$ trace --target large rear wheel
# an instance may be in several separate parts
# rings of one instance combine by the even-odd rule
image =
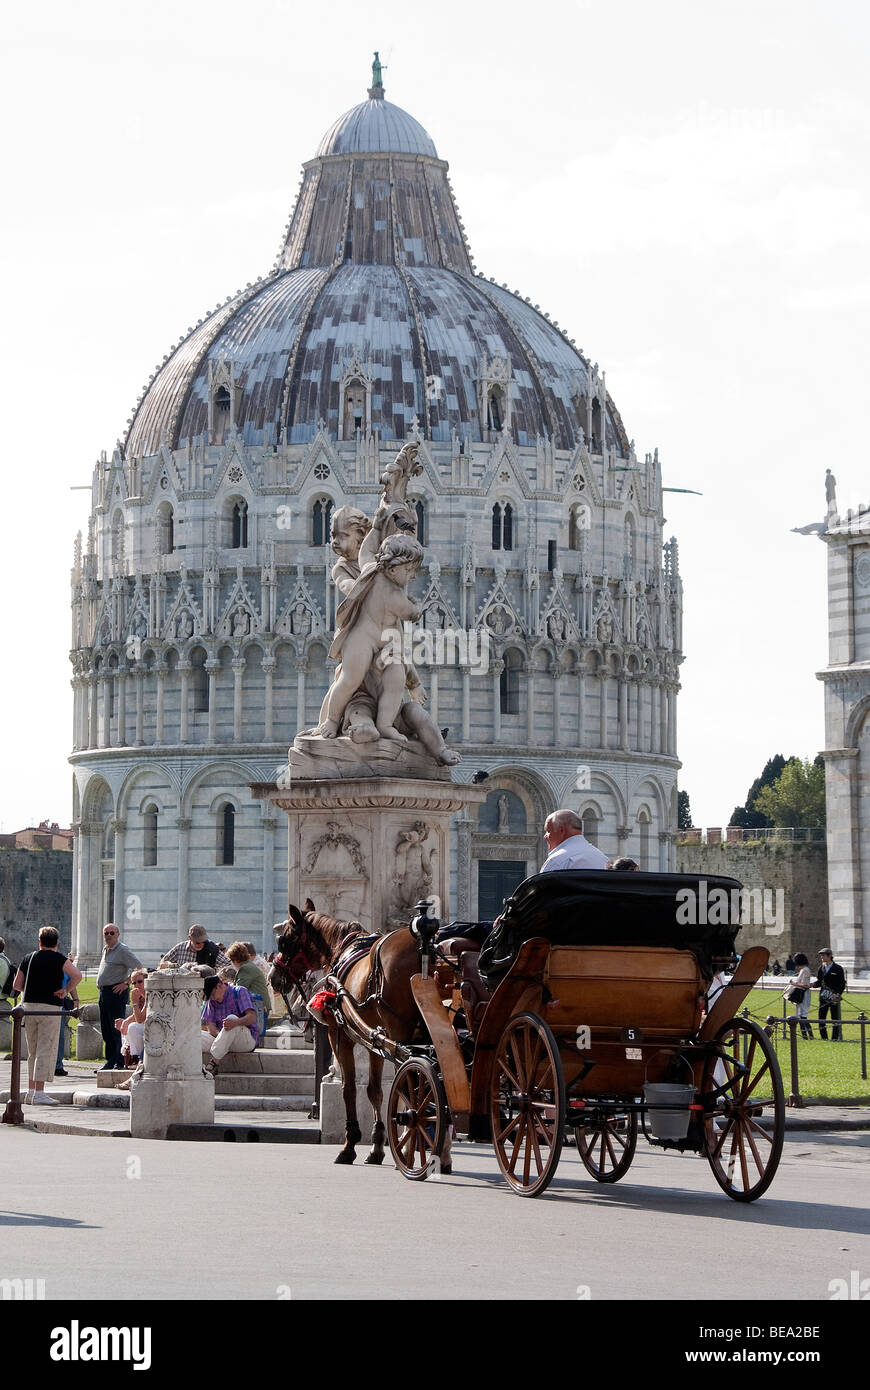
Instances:
[[[750,1019],[734,1018],[721,1028],[714,1041],[721,1056],[709,1056],[704,1067],[701,1098],[704,1102],[705,1151],[717,1182],[732,1199],[747,1202],[761,1196],[774,1177],[781,1156],[785,1124],[785,1097],[776,1054],[766,1033]]]
[[[424,1180],[436,1169],[447,1134],[447,1106],[442,1085],[433,1065],[425,1058],[411,1058],[398,1069],[393,1080],[387,1107],[387,1126],[389,1146],[397,1167],[409,1180]]]
[[[528,1197],[540,1195],[552,1180],[561,1152],[565,1118],[565,1087],[557,1042],[549,1026],[534,1013],[524,1013],[512,1018],[504,1029],[497,1046],[490,1091],[490,1116],[496,1157],[503,1175],[515,1192]]]

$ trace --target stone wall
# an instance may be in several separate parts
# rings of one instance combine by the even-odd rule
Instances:
[[[6,939],[6,951],[15,964],[19,964],[24,955],[38,945],[37,934],[42,925],[55,925],[60,933],[60,946],[71,950],[72,892],[73,855],[70,851],[48,850],[0,849],[0,935]]]
[[[816,966],[818,948],[829,944],[827,857],[825,844],[771,840],[712,844],[692,843],[680,837],[676,847],[677,872],[723,875],[739,879],[747,889],[766,889],[764,900],[769,906],[763,918],[753,905],[750,923],[743,926],[737,940],[738,949],[744,950],[753,945],[763,945],[783,964],[788,956],[799,950],[806,954],[812,966]],[[777,898],[777,890],[782,890],[782,899]],[[775,911],[781,901],[782,913]]]

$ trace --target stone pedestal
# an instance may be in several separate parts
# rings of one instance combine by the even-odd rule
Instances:
[[[340,1073],[336,1063],[323,1080],[320,1089],[319,1114],[322,1145],[344,1145],[346,1130],[346,1121]],[[357,1115],[363,1137],[358,1150],[369,1144],[373,1121],[373,1113],[367,1095],[369,1072],[369,1053],[359,1045],[354,1050],[356,1074],[356,1093]],[[395,1070],[392,1062],[384,1061],[382,1082],[383,1096],[382,1116],[386,1116],[386,1104]]]
[[[80,1005],[76,1035],[76,1060],[97,1060],[102,1056],[103,1042],[100,1026],[99,1009],[99,1004]]]
[[[131,1136],[143,1138],[165,1138],[170,1123],[214,1123],[214,1079],[203,1075],[200,1018],[203,1001],[202,976],[183,971],[155,971],[145,981],[147,1008],[145,1030],[144,1072],[135,1075],[131,1087]]]
[[[271,801],[289,816],[288,900],[300,906],[310,897],[318,910],[339,919],[359,921],[367,931],[384,932],[409,923],[415,904],[422,899],[434,900],[434,914],[449,921],[450,816],[485,800],[484,788],[442,780],[427,780],[403,777],[356,777],[344,779],[293,780],[286,788],[259,784],[252,788],[255,797]]]

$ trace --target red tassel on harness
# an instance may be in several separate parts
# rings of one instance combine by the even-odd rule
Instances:
[[[311,1011],[320,1012],[324,1012],[332,1006],[337,997],[335,991],[327,990],[321,990],[310,1000],[307,1007]]]

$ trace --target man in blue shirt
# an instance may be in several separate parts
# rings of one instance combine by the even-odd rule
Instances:
[[[249,1052],[255,1049],[259,1036],[256,1010],[250,992],[243,987],[230,984],[212,975],[204,980],[206,1002],[202,1015],[202,1036],[203,1068],[208,1074],[215,1075],[221,1059],[229,1052]]]

